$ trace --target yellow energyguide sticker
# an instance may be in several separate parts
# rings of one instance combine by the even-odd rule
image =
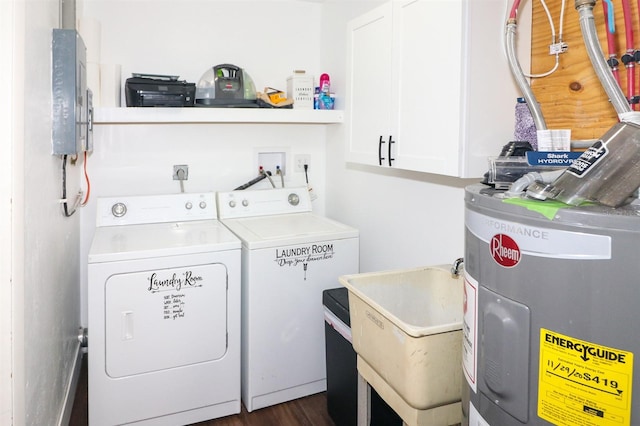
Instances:
[[[630,425],[631,417],[633,366],[633,353],[584,341],[541,328],[540,333],[540,355],[538,401],[538,416],[556,425],[563,426],[571,426]]]

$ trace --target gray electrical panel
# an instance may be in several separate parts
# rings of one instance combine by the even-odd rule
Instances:
[[[87,90],[86,63],[86,48],[82,39],[76,30],[70,29],[54,29],[52,44],[52,155],[74,155],[84,150],[92,150],[91,133],[91,93]]]

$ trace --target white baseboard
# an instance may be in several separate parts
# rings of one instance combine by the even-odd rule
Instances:
[[[57,424],[59,426],[68,426],[71,416],[75,398],[76,391],[78,384],[81,371],[83,351],[79,341],[76,348],[76,354],[73,367],[71,371],[71,378],[68,383],[69,383],[65,393],[64,406],[59,420]]]

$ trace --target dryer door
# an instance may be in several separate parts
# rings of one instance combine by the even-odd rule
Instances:
[[[227,349],[227,268],[222,263],[209,264],[111,275],[105,283],[105,312],[106,374],[113,378],[128,376],[216,360],[223,357]]]

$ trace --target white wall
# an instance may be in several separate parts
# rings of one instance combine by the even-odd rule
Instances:
[[[55,0],[32,0],[18,3],[21,13],[15,15],[14,25],[25,32],[17,34],[13,47],[25,48],[14,68],[24,72],[24,76],[14,76],[13,82],[16,98],[12,105],[21,110],[15,114],[17,125],[25,125],[14,133],[12,156],[14,169],[12,220],[13,243],[12,278],[14,283],[13,330],[14,405],[13,424],[46,425],[55,424],[62,419],[65,399],[72,381],[74,366],[80,352],[77,336],[80,324],[79,259],[79,214],[69,218],[64,218],[58,201],[61,195],[61,159],[51,155],[51,30],[59,25],[59,3]],[[79,188],[77,168],[69,166],[68,187],[73,194]]]
[[[360,230],[361,272],[451,263],[457,258],[463,256],[464,242],[464,186],[477,181],[441,177],[434,175],[379,169],[371,167],[347,164],[345,168],[339,166],[329,167],[327,189],[333,195],[327,207],[327,214],[345,223],[357,226]],[[328,157],[344,160],[342,144],[333,143],[328,146]]]
[[[0,424],[9,425],[18,414],[24,418],[24,366],[22,360],[23,349],[22,338],[24,334],[23,323],[14,314],[14,310],[21,315],[23,308],[23,294],[17,282],[23,282],[16,276],[14,266],[22,262],[13,256],[14,245],[21,245],[22,238],[17,238],[15,234],[21,235],[22,221],[14,221],[15,214],[22,211],[23,202],[22,197],[16,198],[15,184],[21,184],[22,180],[14,177],[22,158],[23,122],[22,92],[23,58],[24,29],[23,6],[16,1],[1,1],[0,6],[0,64],[0,92],[5,93],[0,99],[0,140],[3,140],[4,155],[0,156],[0,246]],[[20,342],[14,343],[14,337],[20,337]],[[14,397],[14,385],[18,390]],[[17,364],[15,354],[20,356]]]
[[[97,19],[101,28],[100,63],[122,65],[123,81],[133,73],[145,73],[178,75],[187,81],[197,83],[206,70],[217,64],[228,63],[244,68],[254,80],[257,90],[261,91],[267,86],[285,90],[286,80],[294,70],[305,70],[317,79],[322,71],[319,53],[321,43],[320,34],[321,4],[296,0],[84,0],[80,6],[79,18]]]

